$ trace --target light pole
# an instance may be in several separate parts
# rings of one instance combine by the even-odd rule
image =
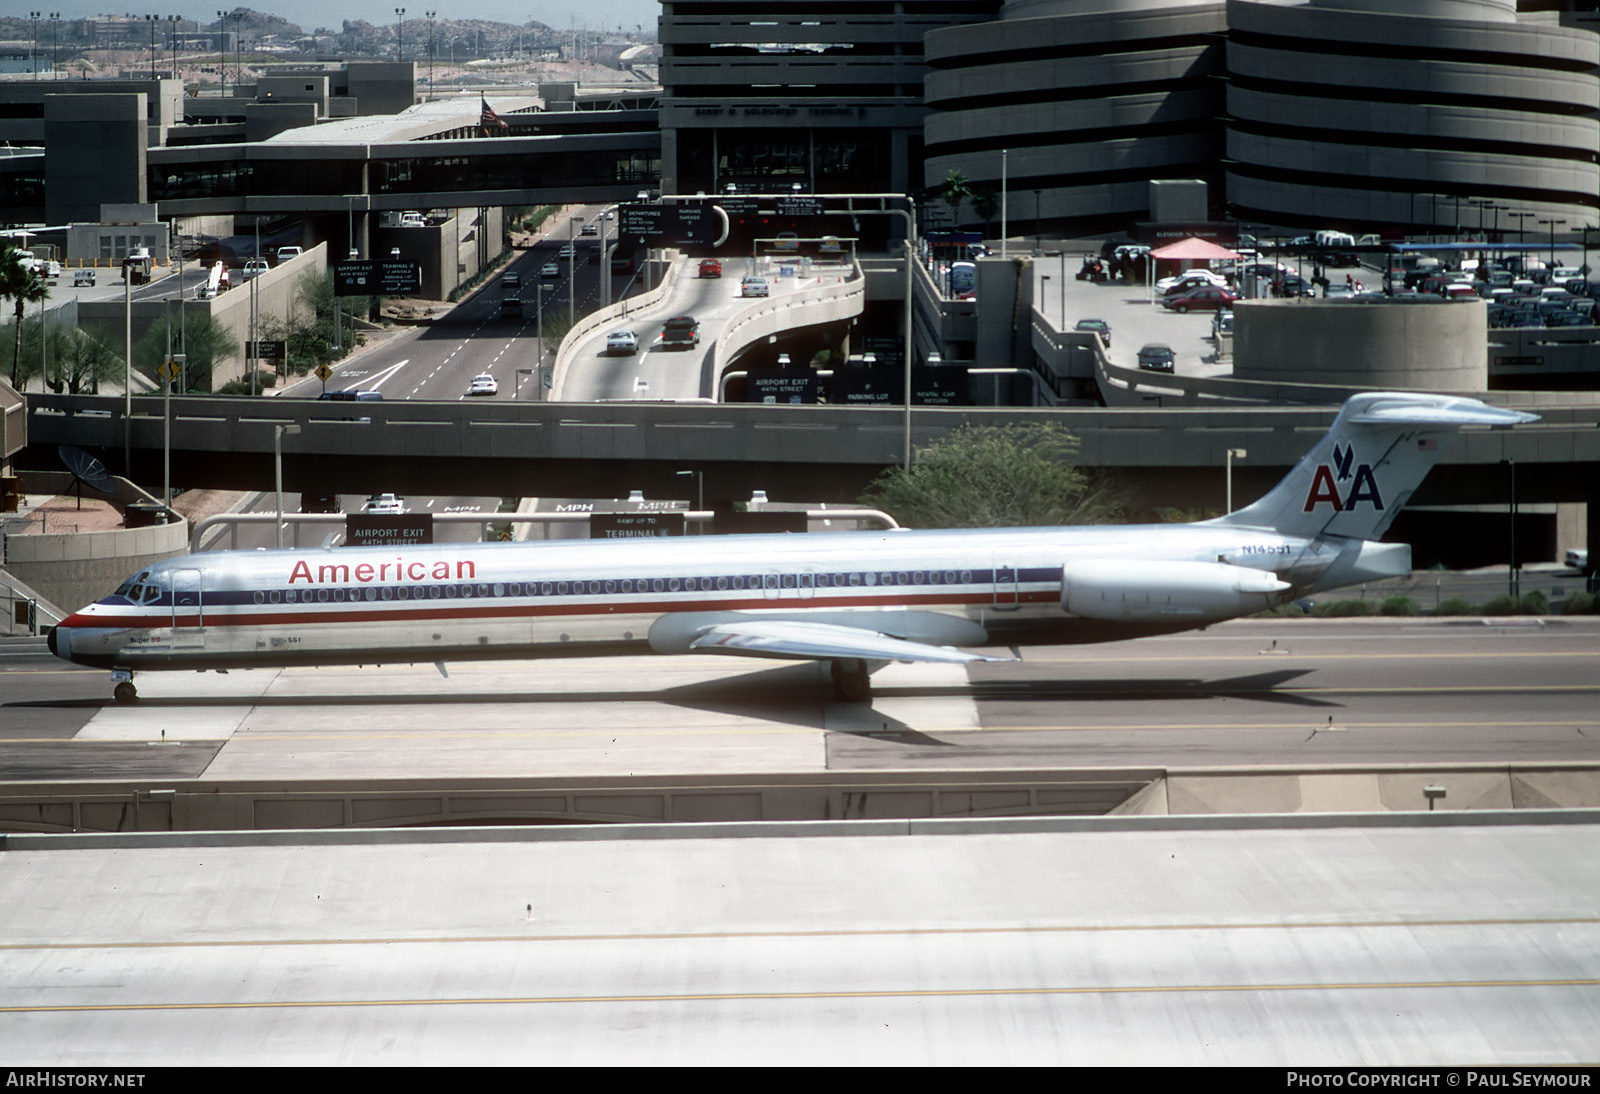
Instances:
[[[296,424],[274,426],[274,446],[276,505],[276,519],[275,523],[277,548],[282,549],[284,521],[282,460],[281,441],[284,434],[297,435],[301,433],[301,427]]]
[[[1041,286],[1039,296],[1040,309],[1041,315],[1045,314],[1044,309],[1042,305],[1047,295],[1048,283],[1051,279],[1050,275],[1041,275]]]
[[[156,79],[157,37],[157,28],[160,17],[152,14],[148,14],[144,17],[150,29],[151,52],[150,71],[152,81]]]
[[[1232,463],[1234,459],[1244,459],[1247,455],[1247,450],[1236,448],[1227,448],[1225,455],[1225,514],[1233,512],[1232,491]]]
[[[227,34],[226,30],[227,14],[221,10],[217,10],[219,32],[218,41],[219,53],[220,97],[226,99],[226,40]]]
[[[690,476],[694,477],[696,488],[696,512],[704,512],[703,491],[703,473],[698,470],[681,470],[674,473],[677,477]]]
[[[1524,275],[1526,274],[1525,251],[1525,220],[1535,217],[1533,213],[1527,212],[1508,212],[1508,216],[1518,221],[1518,233],[1519,257],[1524,260],[1519,263],[1519,267]]]
[[[434,97],[434,76],[433,72],[435,48],[434,44],[435,36],[434,30],[435,26],[436,9],[424,12],[429,21],[428,62],[428,81],[430,98]]]
[[[403,52],[403,19],[407,9],[403,7],[396,7],[394,10],[397,17],[397,59],[403,62],[404,57]]]
[[[32,65],[34,78],[37,79],[39,73],[38,64],[38,43],[37,22],[42,13],[39,11],[30,11],[29,16],[32,21],[33,47]]]
[[[1537,220],[1540,225],[1549,225],[1550,245],[1550,254],[1549,269],[1553,270],[1556,266],[1554,250],[1555,244],[1555,231],[1557,226],[1561,226],[1567,223],[1565,219],[1553,218]]]
[[[57,50],[56,46],[57,40],[57,29],[59,25],[60,15],[59,11],[48,14],[51,25],[52,39],[52,51],[50,71],[49,74],[53,80],[56,62]]]

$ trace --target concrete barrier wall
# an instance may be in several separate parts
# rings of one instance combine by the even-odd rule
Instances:
[[[1052,829],[1346,827],[1403,824],[1594,823],[1600,804],[1600,766],[1535,762],[1524,765],[1387,766],[1364,769],[1214,769],[1166,772],[1156,768],[1000,772],[840,773],[776,776],[751,782],[717,776],[619,777],[602,782],[531,778],[506,781],[364,780],[343,784],[200,781],[155,789],[130,781],[0,785],[0,832],[129,834],[206,833],[186,838],[227,842],[380,842],[414,838],[438,841],[478,837],[495,823],[528,826],[502,829],[504,839],[575,838],[709,838],[734,827],[742,834],[841,835],[861,825],[881,825],[881,834],[934,834],[1047,826]],[[25,836],[0,836],[0,850],[34,845]],[[1444,789],[1430,812],[1423,787]]]
[[[1234,377],[1245,380],[1344,385],[1372,390],[1415,389],[1469,394],[1488,390],[1486,311],[1484,301],[1415,301],[1359,300],[1340,302],[1285,300],[1242,300],[1235,303]]]
[[[105,595],[142,566],[187,552],[188,521],[175,516],[171,523],[140,528],[99,531],[13,535],[6,537],[5,568],[49,601],[70,612]],[[64,472],[29,472],[27,477],[30,493],[64,493],[71,487],[71,475]],[[159,505],[159,501],[120,477],[116,499],[120,503],[140,502]]]

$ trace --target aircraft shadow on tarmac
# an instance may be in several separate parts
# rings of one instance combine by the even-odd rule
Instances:
[[[1342,703],[1283,689],[1289,684],[1309,674],[1311,669],[1284,669],[1216,680],[1190,678],[1121,680],[1053,680],[1045,679],[1005,680],[991,679],[974,681],[965,691],[978,701],[992,702],[1057,700],[1076,703],[1137,701],[1151,703],[1213,699],[1237,699],[1315,708],[1342,707]],[[882,694],[900,694],[886,689]]]
[[[257,708],[447,706],[482,704],[516,704],[537,711],[577,703],[657,703],[713,714],[808,728],[822,728],[840,736],[933,747],[958,748],[962,745],[930,736],[884,711],[877,700],[947,698],[995,704],[1053,702],[1077,705],[1134,702],[1156,705],[1222,699],[1235,699],[1313,708],[1340,707],[1339,703],[1282,688],[1310,673],[1308,669],[1283,669],[1215,680],[1188,678],[1121,680],[1099,679],[979,679],[953,686],[879,686],[871,704],[831,704],[826,669],[802,662],[753,671],[733,671],[725,677],[658,689],[588,691],[494,692],[454,690],[456,681],[441,680],[437,690],[406,694],[270,695],[251,694],[184,697],[143,696],[135,709],[174,710],[214,707],[253,707]],[[5,706],[49,709],[116,708],[110,696],[16,702]],[[985,674],[1005,670],[985,667]]]

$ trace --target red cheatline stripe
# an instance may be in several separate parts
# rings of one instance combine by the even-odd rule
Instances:
[[[978,593],[964,595],[934,594],[885,598],[862,597],[795,597],[725,600],[622,602],[601,600],[562,604],[480,605],[473,600],[458,598],[436,607],[417,609],[404,602],[361,602],[344,610],[331,610],[335,605],[265,606],[203,607],[202,616],[207,627],[457,619],[532,618],[788,608],[824,608],[991,605],[997,603],[993,596]],[[170,627],[174,624],[171,612],[152,615],[120,616],[87,616],[77,612],[63,620],[61,627],[133,629]],[[1052,591],[1020,592],[1014,600],[1021,603],[1053,603],[1059,595]],[[178,619],[179,627],[196,625],[191,615]],[[1009,597],[997,602],[1011,604]]]

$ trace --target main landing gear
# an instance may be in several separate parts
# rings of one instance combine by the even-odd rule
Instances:
[[[846,702],[864,702],[871,699],[870,669],[866,661],[858,659],[836,660],[831,662],[831,674],[835,699]]]
[[[133,673],[129,670],[113,670],[112,679],[114,684],[113,697],[118,704],[127,705],[137,702],[138,696],[137,690],[132,681]]]

